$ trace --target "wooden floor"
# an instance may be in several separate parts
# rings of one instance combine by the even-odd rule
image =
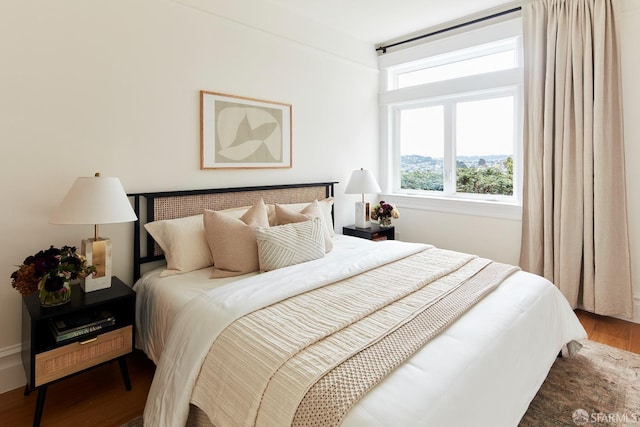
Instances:
[[[142,414],[146,398],[154,371],[154,366],[142,352],[137,351],[127,358],[133,389],[126,393],[117,363],[111,363],[49,386],[41,426],[46,427],[116,427]],[[640,354],[640,325],[620,320],[577,311],[578,317],[592,340]],[[0,395],[0,426],[30,426],[32,422],[37,392],[25,397],[21,388]]]
[[[576,313],[591,340],[638,354],[640,354],[640,324],[625,321],[609,317],[601,316],[578,310],[577,309]]]
[[[117,427],[142,414],[144,406],[155,368],[152,362],[139,350],[126,357],[133,390],[127,392],[117,362],[109,363],[50,385],[47,392],[41,424],[42,427]],[[23,387],[0,395],[0,426],[8,426],[15,427],[32,425],[37,393],[33,392],[25,397]]]

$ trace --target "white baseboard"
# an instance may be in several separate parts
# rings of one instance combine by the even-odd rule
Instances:
[[[26,383],[26,378],[21,357],[21,344],[11,346],[0,349],[0,394],[17,388],[24,387]]]

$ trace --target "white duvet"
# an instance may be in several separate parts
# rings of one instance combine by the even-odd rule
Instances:
[[[344,420],[343,426],[516,426],[547,374],[559,350],[568,342],[586,338],[585,332],[563,296],[549,281],[537,276],[520,271],[512,276],[441,334],[430,342],[360,400]],[[238,280],[209,280],[210,269],[164,278],[158,278],[159,272],[152,272],[136,283],[138,344],[158,365],[144,412],[144,425],[149,426],[184,426],[187,418],[190,398],[201,365],[214,338],[236,318],[282,299],[364,271],[380,263],[388,262],[421,250],[425,246],[395,241],[374,242],[337,235],[334,240],[334,250],[322,259],[267,273],[243,276]]]

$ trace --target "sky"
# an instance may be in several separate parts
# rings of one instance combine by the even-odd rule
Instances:
[[[456,155],[461,156],[488,155],[513,155],[513,121],[514,99],[510,96],[461,102],[449,105],[438,105],[401,110],[401,155],[409,155],[414,154],[439,158],[444,157],[444,150],[445,126],[444,119],[445,108],[451,108],[457,120],[454,131],[456,144]]]

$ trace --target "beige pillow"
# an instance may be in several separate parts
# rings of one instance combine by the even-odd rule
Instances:
[[[334,199],[330,197],[318,201],[320,207],[323,215],[323,221],[329,232],[332,238],[335,234],[332,213]],[[302,203],[280,204],[280,205],[295,211],[299,212],[311,204],[307,202],[306,203]],[[268,207],[269,220],[270,226],[278,225],[274,205],[269,204]]]
[[[167,269],[162,272],[162,277],[191,271],[207,267],[213,264],[209,248],[205,236],[203,224],[203,214],[175,219],[156,221],[143,225],[148,232],[163,250],[167,263]]]
[[[259,270],[258,253],[255,232],[256,227],[269,228],[266,205],[260,200],[239,218],[224,212],[205,210],[203,219],[206,238],[213,259],[214,269],[212,277],[226,277],[239,275]]]
[[[324,235],[325,233],[321,218],[267,228],[256,228],[256,236],[260,271],[269,271],[309,261],[324,257],[325,253]]]
[[[324,216],[319,202],[317,200],[307,205],[307,206],[299,212],[289,206],[277,204],[275,205],[276,217],[276,224],[281,225],[306,221],[317,218],[320,218],[324,235],[325,247],[325,252],[330,252],[333,248],[333,244],[329,230],[324,220]]]

